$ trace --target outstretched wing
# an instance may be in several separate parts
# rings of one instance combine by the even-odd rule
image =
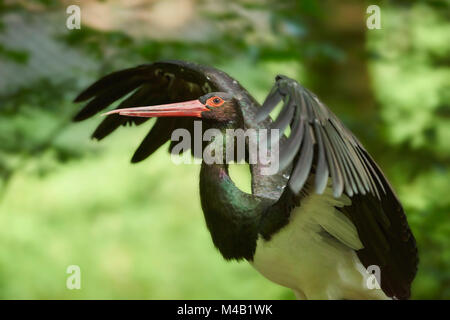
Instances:
[[[107,108],[116,101],[123,99],[116,108],[122,108],[163,104],[196,99],[209,92],[217,91],[230,93],[240,102],[240,106],[247,128],[264,128],[270,123],[270,119],[257,124],[255,120],[256,113],[260,106],[256,100],[234,79],[223,72],[214,68],[183,61],[170,60],[172,61],[161,61],[115,72],[105,76],[94,83],[86,89],[76,98],[75,102],[89,101],[75,116],[73,121],[80,121],[89,118]],[[169,140],[174,129],[181,128],[187,129],[193,137],[194,120],[190,118],[158,118],[131,158],[132,163],[144,160]],[[285,180],[281,174],[270,176],[258,175],[261,166],[259,163],[251,166],[253,176],[257,176],[252,182],[252,192],[261,195],[268,195],[275,199],[279,198],[281,185],[285,185]],[[121,126],[130,125],[140,125],[149,119],[140,117],[124,117],[117,114],[112,114],[103,119],[91,136],[99,141]],[[195,149],[191,148],[193,156],[200,157]],[[174,146],[173,142],[169,145],[169,151]]]
[[[74,102],[90,101],[78,112],[73,121],[82,121],[102,111],[116,101],[126,97],[116,108],[122,108],[172,103],[196,99],[209,92],[218,91],[232,92],[237,91],[251,99],[250,95],[233,79],[226,74],[216,69],[182,61],[161,61],[115,72],[105,76],[94,83],[77,96]],[[145,159],[170,139],[173,129],[184,128],[192,132],[194,119],[188,118],[175,117],[173,118],[158,118],[132,157],[132,162],[138,162]],[[132,117],[124,117],[117,114],[111,114],[104,118],[93,133],[92,137],[99,140],[103,139],[119,127],[128,124],[140,125],[150,118]]]
[[[403,209],[387,180],[380,169],[357,139],[329,109],[312,93],[290,78],[283,76],[277,76],[276,83],[256,116],[258,121],[265,120],[280,101],[284,103],[279,115],[271,124],[271,128],[278,128],[282,134],[289,125],[292,130],[287,138],[280,141],[279,154],[279,170],[292,167],[287,186],[279,200],[287,203],[275,203],[274,207],[278,208],[282,207],[289,211],[298,204],[299,194],[310,175],[314,174],[314,190],[320,194],[325,190],[328,181],[331,177],[334,197],[340,197],[344,192],[351,198],[352,204],[339,209],[350,218],[356,227],[361,241],[365,248],[356,252],[364,266],[376,265],[381,268],[381,286],[387,295],[398,298],[408,298],[410,294],[410,285],[416,273],[418,260],[416,243],[408,225]]]
[[[314,166],[316,170],[315,183],[316,192],[320,194],[324,191],[329,177],[331,176],[334,196],[339,197],[344,190],[349,195],[371,193],[379,198],[381,193],[385,192],[378,173],[377,173],[362,146],[352,133],[337,118],[315,95],[292,79],[284,76],[278,76],[274,87],[266,99],[257,116],[258,120],[265,119],[281,100],[285,103],[277,119],[272,123],[271,128],[278,128],[282,134],[290,124],[291,130],[289,137],[280,145],[279,167],[281,171],[293,163],[293,169],[288,183],[293,192],[297,194],[301,190]],[[317,149],[316,154],[314,149],[315,145]]]

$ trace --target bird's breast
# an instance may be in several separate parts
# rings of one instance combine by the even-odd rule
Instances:
[[[303,199],[301,205],[293,210],[288,224],[276,233],[267,241],[260,237],[258,238],[255,254],[251,263],[257,270],[271,281],[299,292],[308,298],[319,299],[350,299],[373,298],[387,298],[381,290],[372,290],[367,287],[368,273],[358,258],[355,251],[363,247],[359,239],[357,231],[352,222],[335,208],[351,204],[350,199],[344,195],[337,199],[332,196],[332,189],[327,189],[322,195],[310,194]]]

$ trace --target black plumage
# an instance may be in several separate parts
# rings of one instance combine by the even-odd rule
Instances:
[[[219,91],[232,96],[231,108],[237,113],[233,126],[248,129],[274,128],[280,130],[281,134],[270,139],[280,139],[280,171],[276,174],[268,176],[261,175],[259,163],[251,165],[252,181],[252,194],[243,193],[234,186],[228,176],[227,166],[203,165],[200,182],[203,212],[215,245],[227,259],[241,259],[252,260],[259,234],[268,242],[289,223],[294,209],[300,206],[309,189],[322,195],[330,178],[334,197],[339,198],[343,193],[351,198],[351,204],[337,209],[354,224],[364,248],[355,252],[365,267],[379,264],[383,274],[381,285],[387,296],[405,299],[409,297],[411,283],[416,273],[418,260],[416,245],[401,205],[384,175],[358,140],[316,96],[294,80],[284,76],[278,76],[273,87],[262,106],[235,80],[223,72],[213,68],[180,61],[163,61],[132,68],[110,74],[97,81],[78,96],[76,102],[91,100],[75,117],[76,121],[85,119],[105,109],[116,100],[127,96],[117,108],[124,108],[172,103],[196,99],[207,93]],[[194,118],[173,117],[158,119],[133,155],[132,162],[142,161],[170,139],[171,133],[175,128],[187,128],[192,134]],[[117,114],[110,114],[102,121],[93,134],[93,138],[102,139],[119,127],[128,123],[141,124],[148,118],[124,117]],[[269,114],[282,101],[284,106],[275,120],[270,119]],[[203,119],[206,127],[215,126],[213,119]],[[283,134],[289,125],[291,132],[287,137]]]

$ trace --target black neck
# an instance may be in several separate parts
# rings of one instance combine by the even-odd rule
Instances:
[[[262,212],[266,206],[265,202],[256,196],[243,192],[234,184],[228,174],[228,168],[226,164],[207,164],[203,161],[200,174],[200,186],[201,202],[207,226],[211,234],[213,242],[223,255],[225,259],[239,259],[244,258],[248,260],[252,260],[256,246],[256,242],[258,233],[258,228]]]

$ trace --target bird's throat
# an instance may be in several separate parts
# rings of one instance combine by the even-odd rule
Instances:
[[[201,168],[200,177],[200,186],[201,202],[207,226],[210,232],[215,245],[226,259],[243,259],[252,260],[256,246],[260,218],[265,206],[264,201],[254,195],[243,192],[234,184],[228,174],[228,169],[226,164],[209,164],[203,163]]]

